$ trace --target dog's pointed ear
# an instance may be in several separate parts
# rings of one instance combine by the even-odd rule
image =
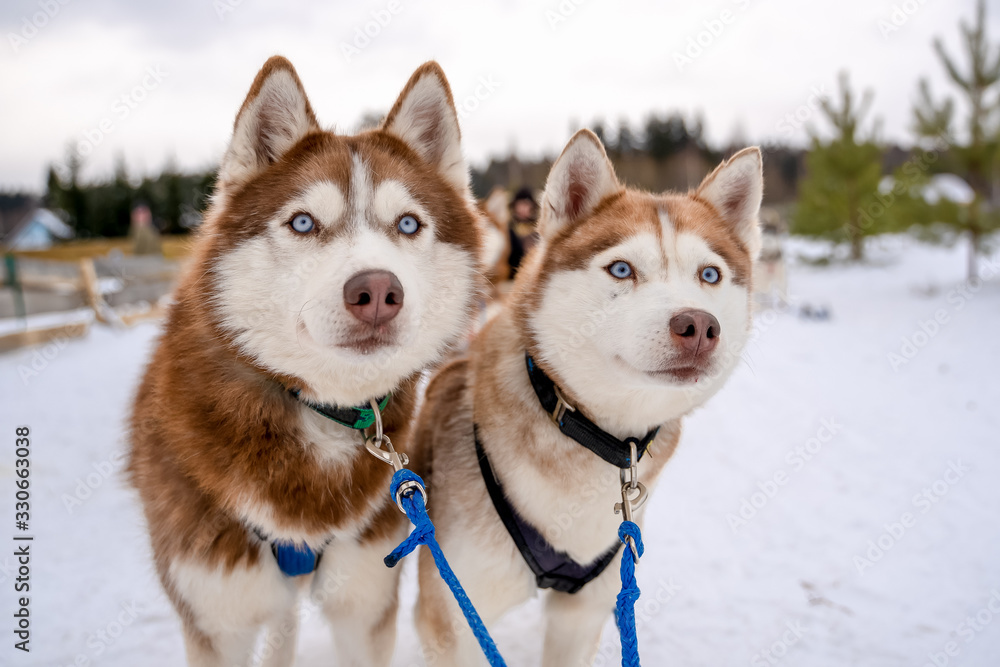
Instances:
[[[543,196],[542,213],[539,225],[539,232],[542,237],[550,238],[567,225],[575,223],[592,211],[603,198],[618,191],[622,188],[600,140],[592,131],[584,129],[577,132],[571,139],[551,168]]]
[[[751,147],[742,150],[720,165],[706,177],[696,191],[695,196],[707,202],[715,208],[755,259],[759,252],[762,240],[758,216],[763,193],[762,155],[759,148]]]
[[[448,82],[441,67],[434,60],[424,64],[415,71],[386,117],[382,129],[402,140],[431,165],[451,184],[462,192],[469,190],[469,174],[461,149],[461,138],[456,109]]]
[[[234,123],[233,137],[220,165],[219,182],[221,189],[229,188],[242,183],[276,161],[308,133],[320,129],[295,69],[286,58],[274,56],[268,59],[257,75]]]

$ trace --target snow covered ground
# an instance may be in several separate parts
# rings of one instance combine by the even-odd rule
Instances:
[[[993,667],[1000,664],[1000,366],[1000,275],[973,285],[964,284],[964,248],[929,247],[905,238],[889,238],[872,245],[866,266],[791,267],[789,281],[793,302],[829,307],[830,321],[803,320],[792,311],[759,314],[759,334],[746,353],[744,363],[721,394],[688,419],[681,444],[647,510],[646,551],[637,575],[644,594],[638,604],[640,647],[644,664],[671,666],[785,665],[810,667],[951,665]],[[158,329],[150,323],[120,333],[96,326],[88,337],[59,347],[0,355],[0,543],[0,665],[161,667],[183,664],[179,623],[155,582],[141,519],[133,494],[122,484],[123,422],[131,393]],[[14,425],[30,425],[32,432],[32,653],[12,649]],[[539,665],[541,639],[538,600],[505,618],[494,633],[511,667]],[[411,612],[415,592],[412,562],[405,572],[396,666],[420,665]],[[300,642],[300,665],[330,665],[330,639],[319,617],[311,615]],[[598,665],[618,664],[615,632],[609,617]]]

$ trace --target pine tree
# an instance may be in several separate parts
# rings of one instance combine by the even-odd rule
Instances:
[[[74,148],[69,148],[68,153],[66,167],[68,182],[63,193],[65,209],[70,217],[70,223],[74,227],[76,234],[86,236],[93,235],[87,197],[81,186],[80,175],[83,165],[83,160]]]
[[[163,198],[162,202],[163,232],[169,234],[181,232],[180,222],[182,213],[183,195],[183,179],[172,158],[162,173],[160,179],[163,183]]]
[[[1000,107],[1000,46],[991,44],[986,34],[985,1],[979,0],[974,26],[963,22],[960,26],[967,63],[965,70],[949,55],[940,39],[935,40],[934,48],[949,78],[967,103],[968,115],[960,136],[954,126],[956,106],[953,99],[948,98],[939,103],[935,101],[926,80],[921,80],[914,112],[914,128],[919,137],[935,139],[937,148],[946,150],[955,168],[969,183],[975,193],[975,200],[965,209],[956,209],[956,214],[937,221],[947,223],[969,237],[968,276],[970,280],[976,277],[977,264],[984,236],[1000,227],[1000,217],[996,210],[993,183],[1000,154],[1000,124],[996,121]]]
[[[840,107],[828,99],[821,102],[821,111],[835,131],[834,138],[826,142],[813,133],[811,149],[806,158],[807,175],[801,184],[799,198],[793,222],[793,233],[820,236],[850,243],[852,260],[863,259],[864,238],[888,230],[889,222],[877,199],[878,187],[881,176],[881,151],[874,141],[875,129],[862,138],[861,127],[874,95],[868,89],[857,102],[851,90],[847,73],[840,76]]]
[[[633,153],[641,148],[641,141],[635,136],[627,119],[620,120],[617,141],[615,148],[618,154],[623,155],[627,155]]]

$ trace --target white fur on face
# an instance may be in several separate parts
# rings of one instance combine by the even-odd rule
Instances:
[[[594,256],[585,268],[555,273],[544,287],[542,302],[529,323],[544,357],[577,396],[596,411],[607,410],[606,422],[619,425],[627,432],[650,427],[683,415],[706,400],[719,389],[735,365],[749,334],[748,288],[732,283],[732,271],[701,237],[688,233],[677,234],[665,213],[661,211],[662,242],[652,233],[640,233]],[[707,311],[718,319],[722,333],[709,370],[695,382],[681,382],[648,372],[669,368],[677,354],[668,323],[678,311],[691,308]],[[638,282],[616,279],[604,268],[620,259],[631,263],[639,277]],[[700,270],[707,265],[719,267],[723,277],[719,284],[709,285],[700,281]]]
[[[388,180],[375,187],[367,167],[355,159],[348,204],[335,184],[323,182],[290,199],[280,215],[268,223],[268,232],[248,240],[223,257],[216,268],[218,292],[215,298],[224,326],[243,350],[271,371],[300,377],[312,391],[310,399],[339,404],[356,404],[394,390],[401,380],[436,360],[466,331],[470,301],[474,293],[477,258],[459,247],[436,240],[433,217],[417,203],[403,183]],[[387,270],[396,275],[404,289],[404,306],[391,324],[387,343],[366,354],[348,346],[362,334],[364,326],[345,309],[343,286],[354,274],[370,270]],[[298,235],[286,223],[297,211],[309,211],[318,225],[336,232],[330,241],[322,241],[315,235]],[[423,227],[412,237],[396,232],[396,223],[403,214],[417,214]]]
[[[300,200],[303,210],[307,211],[317,220],[326,225],[332,226],[340,222],[344,215],[346,204],[343,194],[337,185],[328,181],[318,181],[310,186],[302,195]]]

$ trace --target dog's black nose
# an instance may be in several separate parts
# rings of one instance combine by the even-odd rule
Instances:
[[[346,308],[354,317],[372,326],[377,327],[390,321],[398,314],[403,305],[404,293],[402,286],[395,274],[382,270],[370,270],[357,273],[344,284],[344,300]]]
[[[679,346],[689,353],[695,356],[711,352],[716,347],[721,331],[721,327],[716,317],[705,311],[693,309],[679,311],[670,319],[670,326],[672,337]]]

